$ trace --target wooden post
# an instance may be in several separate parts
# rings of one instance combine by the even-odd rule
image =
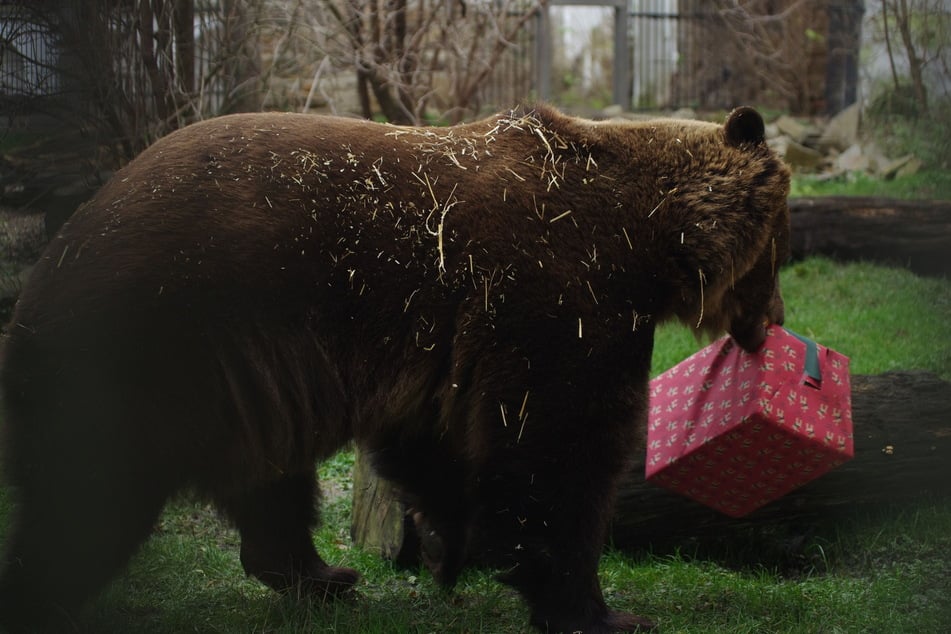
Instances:
[[[552,53],[551,38],[551,29],[549,9],[546,4],[538,12],[535,19],[534,57],[535,61],[535,70],[534,87],[537,99],[547,102],[551,97],[551,57]]]
[[[629,10],[627,0],[618,0],[614,2],[615,10],[614,39],[612,73],[613,97],[614,104],[622,106],[625,110],[630,108],[631,102],[630,75],[630,47],[628,35],[629,26]]]

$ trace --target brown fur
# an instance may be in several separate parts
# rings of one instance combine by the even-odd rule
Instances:
[[[161,139],[115,176],[55,237],[20,298],[4,352],[6,474],[19,502],[0,575],[0,621],[15,624],[57,607],[72,613],[116,573],[145,538],[168,496],[189,487],[212,499],[239,526],[245,570],[278,589],[300,586],[318,595],[350,586],[357,573],[327,566],[312,547],[314,464],[353,439],[372,456],[379,471],[405,489],[421,527],[439,536],[428,559],[437,577],[450,586],[471,555],[498,567],[529,603],[534,625],[550,631],[629,631],[647,622],[606,608],[595,573],[618,478],[632,452],[641,450],[654,326],[670,317],[707,331],[729,330],[749,349],[762,342],[764,322],[783,320],[775,273],[788,241],[788,172],[762,142],[762,120],[750,109],[735,111],[725,127],[698,122],[594,123],[539,106],[452,128],[403,128],[345,119],[287,114],[232,115],[196,124]]]

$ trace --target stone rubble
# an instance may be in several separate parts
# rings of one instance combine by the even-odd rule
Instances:
[[[831,118],[801,118],[783,114],[766,124],[767,143],[787,161],[797,173],[815,174],[822,179],[830,179],[850,173],[861,173],[881,179],[889,179],[911,175],[924,167],[923,162],[912,154],[899,157],[889,157],[871,140],[864,139],[860,133],[861,110],[858,104],[853,104]],[[623,112],[619,106],[601,112],[602,117],[641,120],[657,115]],[[699,119],[703,118],[690,108],[682,108],[668,115],[675,118]]]

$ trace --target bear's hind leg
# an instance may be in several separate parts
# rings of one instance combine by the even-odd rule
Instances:
[[[329,566],[317,552],[313,544],[311,530],[317,523],[316,501],[318,496],[315,472],[308,472],[284,476],[279,479],[259,486],[243,494],[218,501],[219,506],[235,523],[241,535],[241,562],[247,574],[255,577],[271,588],[280,592],[297,592],[301,595],[324,599],[342,594],[351,588],[360,577],[354,569]]]

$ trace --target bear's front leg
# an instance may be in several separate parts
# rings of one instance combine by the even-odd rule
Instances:
[[[223,511],[233,519],[241,535],[240,558],[246,573],[257,578],[271,588],[280,592],[295,592],[302,596],[311,596],[322,600],[340,595],[350,590],[360,576],[354,569],[329,566],[319,555],[313,545],[311,531],[317,521],[316,505],[317,489],[315,472],[294,475],[288,475],[240,495],[218,501]]]

